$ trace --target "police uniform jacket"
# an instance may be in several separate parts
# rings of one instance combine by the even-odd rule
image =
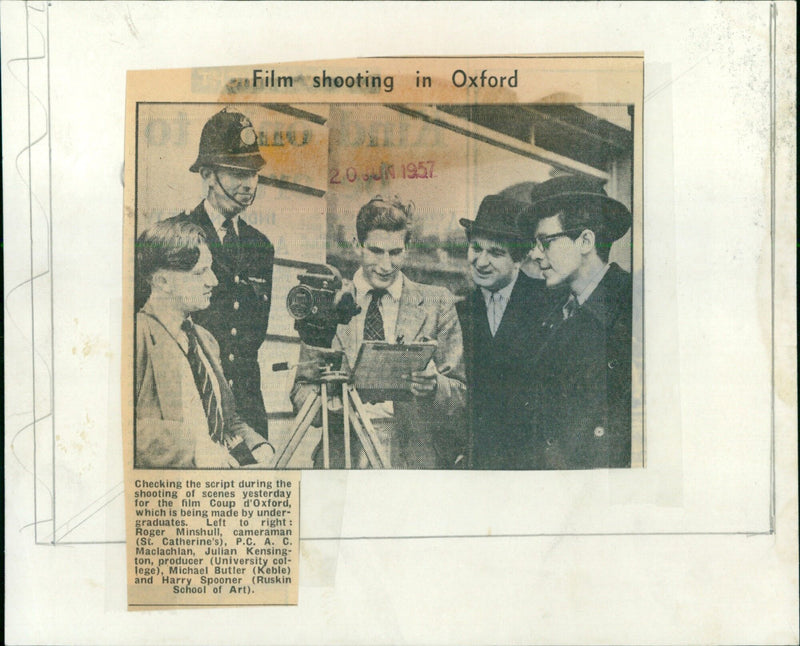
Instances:
[[[213,259],[212,268],[218,280],[208,308],[193,315],[194,320],[207,329],[219,342],[222,366],[236,397],[242,414],[248,422],[265,435],[266,417],[260,392],[260,373],[257,361],[258,351],[265,339],[270,311],[273,273],[274,247],[265,235],[239,218],[238,222],[239,242],[238,252],[224,248],[202,202],[186,217],[204,230]]]
[[[631,466],[631,352],[632,296],[630,275],[612,262],[606,274],[588,298],[569,319],[563,319],[561,302],[545,323],[546,334],[536,361],[537,414],[534,418],[536,439],[541,460],[541,469],[575,469]]]
[[[495,336],[491,336],[484,297],[480,289],[476,289],[457,306],[464,337],[464,349],[468,389],[468,421],[470,432],[470,467],[477,469],[536,469],[537,461],[532,440],[532,419],[535,414],[533,398],[534,358],[542,336],[542,320],[550,310],[551,293],[544,285],[544,280],[530,278],[520,271]]]

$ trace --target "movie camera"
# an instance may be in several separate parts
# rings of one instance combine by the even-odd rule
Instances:
[[[328,265],[317,265],[305,273],[298,275],[299,284],[291,288],[287,295],[286,306],[289,313],[294,319],[302,321],[308,320],[327,321],[337,318],[335,311],[337,293],[342,289],[343,284],[340,272],[335,268]]]

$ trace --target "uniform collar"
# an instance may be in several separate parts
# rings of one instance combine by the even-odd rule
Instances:
[[[207,198],[206,198],[203,203],[205,210],[208,215],[211,222],[221,241],[226,233],[224,226],[223,226],[227,218],[215,208]],[[232,221],[236,234],[239,235],[239,213],[229,219]]]

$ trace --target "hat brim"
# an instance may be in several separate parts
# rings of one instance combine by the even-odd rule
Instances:
[[[199,172],[200,168],[204,167],[218,167],[249,171],[258,171],[266,165],[266,162],[259,153],[248,153],[241,155],[228,155],[216,157],[198,158],[190,168],[190,172]]]
[[[567,204],[583,200],[600,202],[603,216],[607,231],[614,242],[623,236],[632,227],[632,216],[630,210],[622,203],[606,195],[587,192],[570,192],[549,196],[534,203],[527,209],[525,214],[529,220],[528,227],[534,230],[539,220],[551,216],[557,204]]]

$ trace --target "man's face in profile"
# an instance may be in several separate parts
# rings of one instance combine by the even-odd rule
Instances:
[[[212,263],[212,254],[206,245],[201,245],[199,258],[195,266],[190,271],[160,270],[164,278],[167,292],[175,298],[175,305],[187,315],[193,312],[205,309],[209,306],[213,288],[219,283],[211,267]]]
[[[537,263],[548,288],[565,283],[569,284],[577,273],[581,260],[581,254],[576,243],[563,229],[558,215],[541,219],[538,223],[535,237],[536,243],[530,253],[530,257]]]
[[[470,239],[468,249],[468,258],[472,279],[475,285],[493,291],[500,290],[509,284],[512,280],[519,264],[512,259],[508,247],[501,242],[480,236],[475,236]]]
[[[372,288],[385,289],[392,285],[397,278],[405,260],[406,243],[406,230],[394,231],[388,231],[380,229],[374,229],[368,233],[361,247],[361,264],[365,279]]]

